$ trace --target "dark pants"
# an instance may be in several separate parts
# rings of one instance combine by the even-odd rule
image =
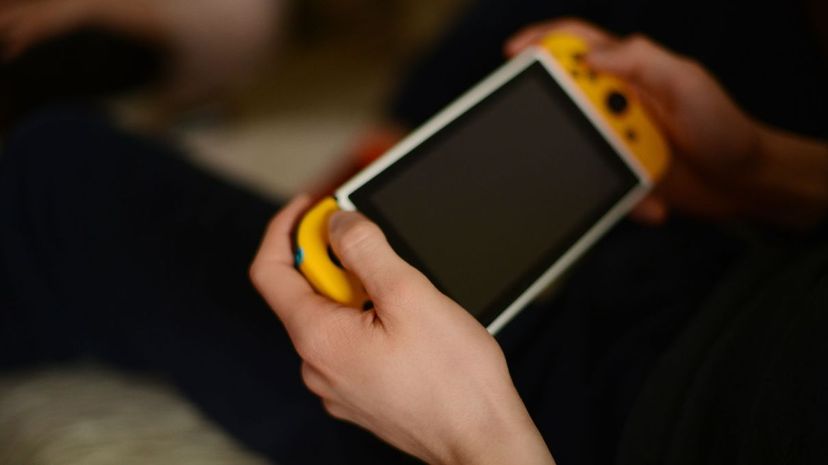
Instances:
[[[207,414],[245,444],[283,463],[397,463],[404,459],[364,432],[326,417],[318,401],[301,386],[298,360],[281,326],[250,285],[246,272],[268,219],[278,207],[196,169],[165,145],[119,132],[90,110],[65,108],[41,115],[16,130],[0,156],[0,298],[0,366],[7,370],[92,356],[122,368],[150,371],[167,377]],[[561,294],[551,303],[528,309],[500,335],[519,390],[560,463],[608,462],[630,405],[649,368],[723,271],[735,251],[730,241],[705,228],[678,221],[663,229],[649,229],[623,223],[583,262]]]
[[[0,158],[0,367],[7,370],[92,356],[120,367],[164,374],[193,402],[243,443],[283,463],[396,463],[405,460],[364,432],[327,418],[317,402],[301,385],[298,360],[277,320],[249,285],[246,271],[274,205],[191,167],[169,146],[118,132],[92,111],[65,108],[31,120],[12,135]],[[560,464],[609,463],[632,401],[654,362],[675,337],[740,249],[740,245],[712,228],[677,219],[661,229],[648,229],[627,222],[618,226],[585,258],[553,301],[528,308],[499,335],[520,393]],[[499,62],[501,40],[526,23],[561,14],[580,14],[622,33],[640,29],[709,65],[750,111],[767,120],[803,132],[824,132],[824,81],[792,6],[778,1],[772,21],[744,21],[735,2],[726,8],[719,2],[687,2],[679,9],[672,3],[639,0],[611,6],[605,2],[523,0],[516,2],[482,0],[461,20],[439,50],[419,65],[395,106],[398,119],[414,123],[425,118]],[[769,56],[785,56],[786,65],[767,66]],[[767,9],[764,4],[750,3],[751,17]],[[786,89],[768,94],[769,87]]]

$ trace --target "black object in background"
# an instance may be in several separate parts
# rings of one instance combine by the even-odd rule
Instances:
[[[165,68],[166,54],[161,46],[101,29],[86,28],[37,44],[12,61],[0,64],[0,130],[34,110],[45,105],[66,101],[91,100],[133,90],[160,80]]]

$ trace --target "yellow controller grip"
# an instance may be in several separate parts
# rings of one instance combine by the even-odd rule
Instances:
[[[338,204],[334,198],[328,197],[317,204],[303,217],[296,232],[295,243],[295,256],[296,266],[309,282],[319,293],[328,297],[337,302],[356,308],[369,308],[371,303],[360,282],[351,274],[344,270],[331,249],[328,234],[328,220],[333,213],[339,210]]]
[[[541,45],[562,67],[627,148],[636,158],[647,173],[650,179],[655,182],[661,178],[666,170],[669,162],[669,145],[636,96],[623,81],[613,76],[596,72],[588,67],[584,59],[588,51],[588,46],[580,37],[563,33],[553,33],[545,38]]]

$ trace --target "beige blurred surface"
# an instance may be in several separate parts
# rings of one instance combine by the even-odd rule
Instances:
[[[340,4],[339,8],[317,17],[307,31],[288,41],[280,55],[251,83],[231,99],[229,112],[216,119],[183,126],[176,131],[193,154],[197,162],[272,196],[283,196],[297,192],[324,173],[349,149],[358,133],[380,117],[382,108],[409,61],[431,41],[463,2],[459,0],[425,3],[408,0],[384,1],[384,8],[373,8],[376,2],[368,0],[318,1],[318,13],[327,11],[328,4]]]
[[[123,374],[91,366],[70,366],[0,377],[0,465],[265,465],[267,461],[240,447],[168,386],[158,381]]]

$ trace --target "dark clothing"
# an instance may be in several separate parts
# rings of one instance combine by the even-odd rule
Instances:
[[[811,136],[828,137],[828,64],[821,53],[815,33],[809,31],[813,23],[801,1],[704,0],[684,1],[642,0],[477,0],[458,19],[438,44],[413,66],[391,108],[390,117],[414,127],[427,119],[502,63],[504,42],[521,28],[545,20],[568,16],[584,18],[618,34],[643,33],[671,49],[699,60],[718,77],[731,96],[750,114],[765,122]]]
[[[11,137],[0,159],[0,210],[5,218],[0,235],[3,293],[0,362],[6,369],[93,355],[118,366],[164,374],[216,421],[249,446],[283,463],[395,463],[405,459],[366,433],[329,419],[300,382],[298,361],[280,325],[249,284],[245,273],[261,234],[276,206],[194,169],[165,145],[121,133],[94,112],[75,110],[54,111],[23,126]],[[627,222],[615,229],[579,267],[554,301],[530,308],[500,335],[518,389],[560,463],[609,463],[631,406],[652,366],[744,246],[716,229],[677,220],[663,229],[647,229]]]
[[[167,145],[122,133],[90,110],[68,108],[38,116],[14,132],[0,155],[0,365],[7,369],[92,356],[122,367],[164,374],[207,414],[245,444],[284,464],[399,463],[407,460],[365,432],[329,419],[301,383],[298,361],[280,325],[249,284],[246,271],[266,223],[277,206],[195,169]],[[794,413],[805,404],[814,408],[809,418],[825,418],[824,386],[814,378],[816,350],[798,366],[785,358],[817,345],[818,312],[807,312],[806,292],[824,292],[824,288],[780,288],[778,296],[794,291],[808,326],[789,325],[790,343],[760,348],[776,354],[773,370],[791,367],[790,383],[761,383],[751,392],[741,384],[719,385],[756,371],[776,375],[751,364],[752,355],[730,350],[698,353],[684,341],[725,341],[741,348],[755,327],[733,319],[708,331],[697,329],[713,310],[697,313],[707,299],[746,254],[746,242],[718,228],[677,218],[664,228],[650,229],[626,222],[618,226],[584,259],[555,298],[527,309],[499,335],[520,393],[560,465],[612,463],[620,440],[622,463],[642,463],[640,454],[664,464],[696,445],[708,456],[682,455],[682,460],[731,458],[726,449],[706,447],[711,424],[737,428],[749,419],[771,425],[777,414],[770,406]],[[780,1],[771,35],[764,31],[755,38],[772,49],[752,50],[735,32],[733,19],[738,8],[717,5],[712,16],[704,7],[642,1],[623,9],[608,2],[484,1],[479,2],[442,47],[415,75],[397,108],[401,120],[421,121],[496,65],[503,38],[521,25],[563,13],[582,14],[621,32],[640,28],[684,52],[700,50],[714,55],[709,62],[747,107],[761,117],[804,133],[825,131],[824,83],[805,53],[790,55],[778,47],[808,50],[801,33],[788,35],[799,19]],[[737,301],[757,307],[743,318],[761,320],[775,301],[748,298],[755,288],[747,284]],[[714,362],[739,364],[727,378],[704,368]],[[759,407],[742,417],[748,407],[725,402],[749,393]],[[694,393],[705,387],[724,396],[715,404]],[[819,402],[797,403],[799,398],[776,395],[789,392],[812,397]],[[764,93],[769,83],[786,93]],[[761,4],[751,4],[751,13],[764,11]],[[753,441],[769,430],[755,429]],[[734,435],[725,430],[722,445]],[[777,65],[784,54],[787,67]]]
[[[5,370],[92,356],[124,368],[152,371],[166,376],[188,397],[243,443],[282,463],[401,463],[407,460],[359,429],[330,420],[300,382],[298,361],[281,326],[247,281],[246,270],[274,205],[198,171],[167,146],[127,135],[113,128],[95,113],[75,109],[52,112],[18,129],[0,157],[0,291],[0,366]],[[825,353],[826,253],[816,253],[801,265],[782,251],[759,255],[745,254],[743,242],[712,228],[676,219],[663,229],[648,229],[624,222],[586,257],[554,300],[528,308],[499,335],[519,391],[559,463],[612,463],[619,437],[623,463],[674,463],[676,457],[707,463],[765,450],[793,454],[820,454],[819,444],[824,444],[825,380],[819,377]],[[697,317],[696,310],[717,287],[719,293]],[[738,432],[745,433],[745,442],[730,440]]]
[[[320,404],[301,384],[298,359],[279,322],[253,289],[246,274],[269,218],[276,212],[277,206],[195,169],[167,145],[126,134],[113,128],[100,114],[80,109],[63,109],[36,118],[14,132],[0,156],[0,290],[0,368],[29,368],[32,364],[95,357],[117,366],[165,375],[204,412],[245,444],[283,463],[340,463],[342,457],[359,455],[351,449],[370,449],[369,460],[384,464],[390,450],[366,433],[328,419]]]
[[[47,39],[36,44],[11,61],[0,60],[0,133],[5,132],[8,125],[44,105],[67,99],[81,99],[92,100],[135,91],[143,87],[160,82],[167,69],[167,53],[159,44],[149,43],[111,30],[88,27]]]
[[[626,426],[620,445],[618,464],[664,463],[669,464],[819,464],[828,461],[828,309],[828,240],[822,239],[796,248],[755,250],[737,266],[659,362],[639,395]]]

